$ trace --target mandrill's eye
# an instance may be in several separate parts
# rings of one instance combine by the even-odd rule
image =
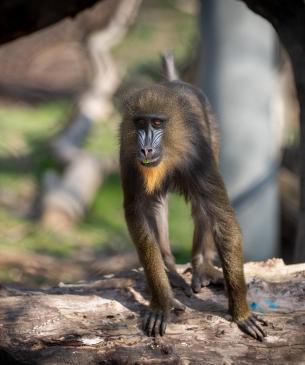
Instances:
[[[160,128],[162,125],[162,120],[158,119],[153,119],[152,122],[152,126],[155,128]]]
[[[145,119],[137,118],[136,120],[135,118],[135,123],[138,129],[139,127],[140,129],[145,127],[147,123]]]

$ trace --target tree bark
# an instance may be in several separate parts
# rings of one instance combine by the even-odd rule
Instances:
[[[242,0],[253,11],[267,19],[274,27],[277,32],[282,43],[290,57],[294,75],[296,87],[300,108],[300,200],[300,204],[298,222],[298,230],[295,248],[294,257],[295,262],[305,262],[305,70],[305,2],[301,0],[293,0],[295,1],[284,0],[280,1],[276,0]]]
[[[268,335],[262,344],[242,333],[236,326],[227,319],[227,299],[223,288],[204,288],[201,293],[190,298],[184,296],[181,291],[175,291],[175,296],[187,306],[186,311],[178,316],[172,313],[165,337],[155,339],[144,336],[141,330],[139,313],[145,309],[148,297],[145,287],[143,270],[134,270],[115,275],[105,275],[100,280],[75,284],[61,284],[57,287],[47,290],[23,290],[3,287],[0,291],[0,362],[4,364],[78,364],[82,365],[109,364],[254,364],[299,364],[305,361],[305,338],[304,334],[305,316],[304,292],[305,288],[305,264],[285,266],[282,261],[274,259],[264,263],[250,263],[245,265],[245,269],[248,286],[248,300],[251,306],[264,313],[263,317],[269,324],[267,329]],[[180,266],[178,271],[183,272],[187,266]],[[185,279],[190,281],[190,274],[184,274]]]

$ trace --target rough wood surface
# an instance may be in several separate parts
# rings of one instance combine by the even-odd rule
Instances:
[[[98,281],[73,284],[62,284],[49,290],[20,290],[12,288],[2,288],[0,292],[0,364],[7,364],[116,364],[301,364],[305,364],[305,264],[285,266],[282,261],[273,259],[265,263],[250,263],[245,265],[247,281],[249,287],[248,298],[250,305],[263,313],[263,317],[268,321],[268,336],[263,343],[259,343],[240,332],[236,325],[229,321],[226,314],[227,302],[223,287],[204,288],[201,293],[189,299],[176,289],[175,294],[187,307],[186,312],[178,316],[174,312],[165,337],[153,339],[144,336],[139,327],[139,313],[145,309],[148,296],[146,292],[143,272],[139,270],[104,276]],[[188,281],[191,274],[184,274]],[[182,266],[178,269],[182,272],[186,269]]]

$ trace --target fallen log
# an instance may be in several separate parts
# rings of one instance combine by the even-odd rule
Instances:
[[[242,333],[235,324],[228,320],[226,299],[224,289],[220,287],[208,287],[203,289],[201,293],[190,298],[186,297],[179,291],[175,291],[175,296],[187,306],[186,311],[178,316],[173,313],[165,337],[149,338],[144,336],[141,330],[139,313],[145,309],[148,297],[145,287],[144,273],[140,269],[113,275],[104,275],[100,280],[73,284],[62,284],[49,290],[26,290],[9,287],[0,289],[0,364],[84,364],[88,365],[103,364],[254,364],[300,364],[305,362],[305,264],[285,266],[282,260],[274,259],[266,262],[245,264],[245,269],[248,287],[248,298],[250,306],[263,314],[263,318],[268,322],[268,335],[262,344]],[[179,272],[185,272],[186,266],[179,266]],[[185,280],[190,280],[190,273],[184,273]]]

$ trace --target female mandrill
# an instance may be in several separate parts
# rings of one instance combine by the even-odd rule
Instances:
[[[246,287],[243,269],[242,235],[233,210],[230,204],[223,180],[218,170],[219,142],[216,124],[209,105],[203,93],[198,89],[177,79],[172,54],[165,54],[163,61],[167,81],[134,92],[123,101],[123,119],[120,130],[120,156],[121,176],[124,195],[124,210],[129,231],[144,269],[152,296],[149,310],[143,318],[143,329],[149,335],[164,335],[169,313],[173,307],[181,310],[185,307],[174,298],[170,283],[174,286],[180,285],[188,295],[188,286],[176,270],[175,262],[169,245],[167,215],[167,195],[170,190],[179,191],[191,203],[194,228],[192,255],[192,290],[197,293],[208,279],[215,282],[224,279],[228,295],[230,314],[241,330],[261,341],[266,335],[258,322],[264,322],[250,312],[246,299]],[[212,248],[215,244],[223,268],[223,276],[212,264]]]

